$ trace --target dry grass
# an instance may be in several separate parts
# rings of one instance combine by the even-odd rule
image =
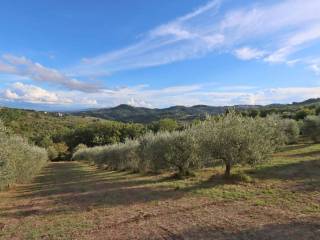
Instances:
[[[226,182],[222,177],[223,168],[219,167],[197,171],[195,177],[182,180],[171,179],[169,174],[147,176],[122,172],[108,172],[76,162],[53,163],[44,169],[42,175],[38,176],[32,184],[19,186],[11,191],[0,194],[0,239],[197,239],[288,239],[292,240],[318,239],[320,232],[320,145],[299,144],[290,147],[275,155],[271,162],[260,166],[256,169],[245,167],[236,167],[233,179]]]

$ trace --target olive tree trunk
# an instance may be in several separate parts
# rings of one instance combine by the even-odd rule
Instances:
[[[225,178],[229,178],[231,174],[231,163],[230,162],[226,162],[225,174]]]

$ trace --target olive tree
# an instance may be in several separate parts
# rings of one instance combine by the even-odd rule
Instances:
[[[168,161],[166,159],[166,155],[169,150],[169,146],[168,142],[171,135],[171,132],[159,132],[155,134],[150,132],[139,138],[139,143],[138,152],[140,157],[139,170],[142,172],[152,171],[153,172],[158,172],[164,169],[169,169]]]
[[[190,170],[193,168],[199,167],[200,163],[199,161],[198,148],[198,144],[196,139],[192,131],[188,129],[189,130],[172,132],[170,136],[167,140],[168,148],[167,146],[168,151],[166,152],[165,157],[171,167],[178,170],[178,176],[186,176],[190,174]]]
[[[286,139],[285,140],[287,144],[290,144],[297,143],[300,133],[300,129],[297,121],[292,119],[285,119],[281,121],[281,126],[284,133]]]
[[[318,116],[309,116],[305,118],[303,122],[302,131],[303,135],[310,138],[315,142],[320,142],[320,117]]]
[[[35,176],[47,162],[47,153],[45,149],[36,146],[28,143],[28,141],[19,136],[14,135],[4,127],[0,120],[0,185],[0,190],[9,187],[13,184],[18,183],[24,183],[28,182],[31,178]]]
[[[225,163],[225,176],[229,178],[232,166],[236,164],[249,164],[253,165],[268,159],[271,155],[283,141],[283,136],[280,125],[279,119],[275,117],[259,118],[261,117],[252,118],[243,116],[237,113],[233,110],[229,110],[228,114],[221,116],[217,119],[209,119],[200,126],[198,130],[198,138],[201,145],[201,149],[202,153],[205,158],[220,159]]]

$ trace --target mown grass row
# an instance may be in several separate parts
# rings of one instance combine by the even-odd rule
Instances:
[[[18,183],[25,183],[29,181],[35,176],[48,161],[47,153],[45,149],[29,144],[26,140],[19,136],[12,135],[6,130],[0,121],[0,186],[0,190],[6,189],[12,185]]]
[[[120,143],[111,145],[89,148],[82,148],[73,154],[73,160],[86,160],[113,170],[129,170],[143,172],[160,172],[164,170],[176,170],[180,176],[185,176],[190,174],[195,169],[216,164],[218,162],[223,162],[226,167],[225,173],[227,177],[230,176],[232,166],[236,164],[249,164],[253,165],[268,160],[271,155],[275,151],[285,142],[294,142],[300,133],[296,131],[297,127],[295,121],[283,120],[275,116],[264,118],[255,118],[245,117],[233,111],[218,117],[212,117],[203,122],[183,131],[148,133],[136,140],[128,140],[124,143]]]

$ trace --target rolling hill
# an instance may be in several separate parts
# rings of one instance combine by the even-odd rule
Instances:
[[[154,108],[155,109],[140,107],[135,107],[128,105],[123,104],[116,107],[110,108],[93,109],[82,111],[69,113],[76,116],[89,116],[93,117],[119,121],[126,122],[148,123],[159,120],[165,118],[170,118],[175,119],[179,121],[186,121],[196,119],[200,119],[204,118],[207,114],[212,115],[224,113],[230,107],[226,106],[216,106],[196,105],[191,107],[181,106],[175,106],[167,108],[162,109]],[[239,109],[259,108],[261,106],[249,105],[242,105],[240,106],[234,106]]]
[[[156,108],[133,107],[133,106],[123,104],[116,107],[110,108],[90,109],[82,111],[68,113],[75,116],[83,116],[87,117],[89,116],[93,117],[119,121],[126,122],[148,123],[159,120],[165,118],[170,118],[175,119],[179,121],[186,121],[196,119],[200,119],[204,118],[207,114],[212,115],[224,113],[228,108],[233,107],[239,110],[258,109],[262,109],[267,110],[272,109],[276,109],[280,111],[284,111],[290,109],[293,111],[297,109],[305,106],[316,105],[320,104],[320,98],[315,99],[310,99],[300,102],[294,102],[290,104],[272,104],[264,106],[258,105],[246,105],[224,106],[217,106],[197,105],[189,107],[183,106],[174,106],[167,108],[160,109]]]

